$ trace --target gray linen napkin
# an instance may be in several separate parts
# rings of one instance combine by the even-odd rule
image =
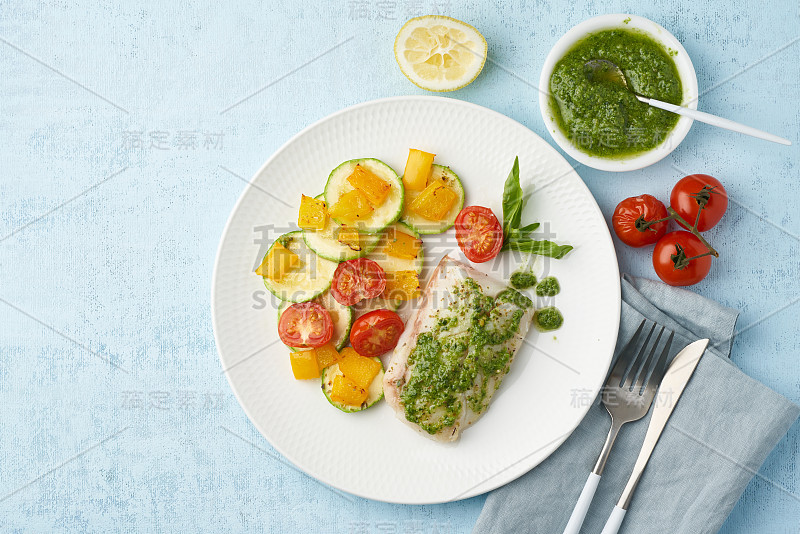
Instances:
[[[729,359],[737,313],[692,292],[649,280],[624,275],[622,279],[622,315],[617,351],[629,339],[643,318],[653,320],[676,332],[673,354],[697,339],[710,338],[710,345],[676,407],[643,475],[620,532],[642,534],[668,532],[678,534],[716,533],[767,456],[800,414],[800,407],[744,374]],[[603,444],[610,425],[610,419],[603,407],[595,400],[585,419],[563,445],[544,462],[522,477],[490,493],[473,532],[477,534],[515,533],[561,534]],[[639,421],[626,425],[619,434],[581,533],[599,533],[617,501],[634,465],[650,419],[649,415]]]

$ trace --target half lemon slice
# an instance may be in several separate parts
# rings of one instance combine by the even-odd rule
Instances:
[[[481,71],[487,56],[487,44],[485,39],[473,26],[447,16],[429,15],[410,19],[401,29],[396,38],[394,46],[395,56],[402,72],[410,81],[422,89],[439,92],[456,90],[464,87],[473,81]]]

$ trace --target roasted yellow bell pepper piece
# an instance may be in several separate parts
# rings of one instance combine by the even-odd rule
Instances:
[[[372,213],[373,209],[364,193],[357,188],[352,191],[342,194],[336,203],[330,208],[329,212],[330,216],[348,223],[353,223],[359,220],[363,220]]]
[[[412,260],[418,257],[422,244],[421,240],[414,236],[390,227],[387,231],[384,251],[387,255],[403,259],[408,259]]]
[[[315,349],[314,350],[303,350],[290,353],[290,361],[294,377],[299,380],[317,378],[321,375]]]
[[[354,171],[347,179],[350,184],[356,189],[360,190],[367,198],[370,203],[375,206],[381,206],[385,201],[389,194],[391,188],[390,184],[361,165],[356,165]]]
[[[339,361],[341,355],[331,343],[328,343],[315,349],[318,366],[320,371],[325,368]]]
[[[342,375],[335,375],[333,382],[330,397],[332,401],[352,406],[359,406],[366,401],[368,394],[367,390],[358,386],[356,383]]]
[[[427,181],[431,173],[432,165],[435,155],[416,149],[410,149],[403,177],[404,187],[410,190],[417,191],[422,191],[427,185]]]
[[[337,239],[341,243],[347,246],[354,251],[361,251],[360,234],[356,228],[342,225],[339,229]]]
[[[354,350],[349,350],[343,349],[341,361],[338,361],[339,369],[345,377],[352,381],[361,388],[368,388],[372,381],[381,369],[381,364],[371,358],[360,355]]]
[[[411,300],[420,296],[420,284],[418,275],[415,271],[405,270],[406,271],[386,272],[386,285],[383,293],[383,297],[390,300]]]
[[[299,256],[287,248],[281,242],[276,241],[271,248],[255,272],[257,274],[278,281],[290,270],[301,263]]]
[[[301,201],[298,218],[298,226],[302,229],[317,230],[321,230],[325,228],[327,220],[327,216],[326,205],[324,201],[315,199],[301,194]]]
[[[427,219],[434,221],[439,221],[444,218],[457,200],[459,196],[441,180],[435,180],[422,191],[409,207],[410,210]]]

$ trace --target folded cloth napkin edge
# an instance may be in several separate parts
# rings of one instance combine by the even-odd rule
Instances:
[[[715,446],[724,454],[712,468],[722,470],[719,480],[736,481],[735,487],[719,488],[709,494],[718,501],[701,503],[718,508],[714,514],[701,518],[709,522],[696,531],[701,514],[688,514],[684,517],[665,517],[663,524],[675,525],[674,532],[698,532],[723,522],[760,466],[797,418],[800,407],[744,373],[728,359],[739,311],[722,306],[689,291],[664,285],[655,281],[622,275],[623,313],[631,324],[639,315],[668,321],[687,339],[707,337],[718,346],[711,350],[715,357],[704,365],[707,369],[717,368],[732,381],[746,380],[719,386],[716,395],[739,385],[757,396],[752,403],[739,408],[752,414],[767,406],[777,411],[764,422],[763,432],[757,436],[760,441],[740,451],[744,457],[730,456],[731,463],[724,461],[727,444],[723,442]],[[573,492],[576,497],[581,488],[564,488],[565,480],[571,485],[585,482],[584,466],[594,460],[599,451],[585,445],[578,440],[570,440],[538,467],[514,482],[491,493],[473,531],[477,533],[561,532],[575,502],[565,502]],[[579,435],[592,436],[606,433],[607,416],[597,406],[577,429]],[[628,450],[617,451],[617,456],[638,454],[644,430],[628,433]],[[635,521],[638,515],[634,509],[628,524],[620,531],[659,532],[658,525],[643,525]],[[701,309],[700,317],[690,320],[687,329],[685,319],[680,313],[689,301],[689,310]],[[716,444],[701,433],[690,425],[684,428],[706,443]],[[617,473],[618,481],[604,480],[616,493],[624,474]],[[736,422],[724,410],[720,415],[730,418],[720,422],[733,429]],[[606,513],[605,504],[600,503],[593,515]],[[621,331],[619,343],[625,343],[625,334]],[[695,462],[703,462],[700,451]],[[625,469],[624,478],[630,474],[630,468]],[[720,368],[719,359],[728,362]],[[611,478],[608,468],[604,479]],[[713,381],[713,374],[703,379]],[[592,521],[587,516],[587,529]],[[633,333],[629,323],[627,333]],[[674,320],[670,313],[678,313]],[[702,405],[694,407],[702,412]],[[692,403],[684,403],[685,409]]]
[[[633,308],[643,316],[660,324],[688,339],[700,339],[709,338],[710,342],[707,349],[719,356],[728,359],[732,348],[739,311],[735,309],[720,305],[684,288],[674,287],[645,278],[635,277],[623,273],[621,283],[622,301]],[[683,304],[676,305],[665,298],[665,292],[674,293]],[[696,319],[690,319],[691,314],[684,312],[688,308],[695,309]],[[685,321],[677,322],[676,316],[680,317]],[[714,309],[709,309],[713,303]],[[711,317],[717,317],[712,322]],[[686,321],[692,324],[686,325]]]

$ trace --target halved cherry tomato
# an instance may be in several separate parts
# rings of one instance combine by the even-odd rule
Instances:
[[[685,262],[690,258],[707,253],[708,249],[695,235],[687,231],[675,231],[667,234],[658,241],[653,252],[653,263],[656,274],[666,283],[673,286],[684,286],[696,284],[705,278],[711,269],[712,257],[708,255]]]
[[[333,336],[333,322],[329,312],[320,304],[313,302],[304,302],[291,305],[281,314],[278,327],[279,336],[283,343],[291,347],[319,347],[325,345]]]
[[[496,257],[503,245],[503,231],[500,222],[490,209],[480,206],[469,206],[461,210],[455,221],[456,237],[460,248],[469,260],[476,263],[483,263]]]
[[[711,229],[721,220],[728,206],[728,196],[726,191],[719,180],[708,175],[702,174],[693,174],[680,179],[672,190],[670,198],[671,207],[690,225],[694,224],[701,205],[705,206],[700,213],[697,229],[702,232]]]
[[[386,309],[379,309],[370,312],[356,319],[350,333],[350,342],[356,352],[363,356],[373,357],[382,355],[395,347],[404,329],[404,323],[397,313]]]
[[[651,195],[644,194],[634,197],[629,197],[618,204],[612,216],[612,225],[616,234],[623,243],[633,247],[640,247],[655,243],[667,232],[668,220],[645,227],[643,223],[668,218],[668,213],[663,203]]]
[[[351,306],[365,299],[369,299],[379,295],[385,290],[386,280],[384,271],[375,261],[364,258],[359,258],[340,263],[337,267],[334,274],[331,287],[331,293],[337,302],[346,306]]]

